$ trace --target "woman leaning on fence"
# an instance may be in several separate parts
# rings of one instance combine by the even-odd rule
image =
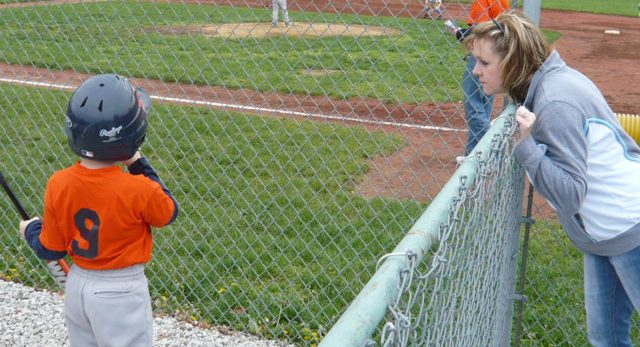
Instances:
[[[525,169],[535,188],[556,208],[558,216],[571,240],[583,251],[586,305],[589,340],[595,346],[631,346],[630,322],[634,309],[640,309],[640,148],[624,130],[599,90],[586,76],[567,66],[557,51],[552,49],[540,29],[523,15],[513,12],[501,15],[495,20],[478,25],[465,42],[478,61],[473,71],[479,78],[486,94],[507,93],[519,106],[516,117],[520,129],[515,136],[515,156]]]

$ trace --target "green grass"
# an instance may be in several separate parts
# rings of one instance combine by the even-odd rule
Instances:
[[[610,1],[594,0],[542,0],[542,9],[548,9],[567,10],[579,12],[584,12],[615,15],[628,16],[638,16],[638,1],[634,0],[614,0]],[[456,2],[470,4],[474,0],[459,0]],[[523,9],[523,5],[526,0],[520,0],[518,7]],[[514,6],[514,1],[510,0],[510,4]]]
[[[543,8],[550,9],[566,10],[604,14],[628,16],[638,16],[639,8],[638,0],[612,0],[608,1],[594,0],[582,0],[578,1],[574,0],[544,0],[542,3]]]
[[[354,189],[368,171],[369,158],[395,153],[406,145],[403,139],[360,128],[302,122],[162,104],[153,106],[151,130],[145,152],[182,205],[182,214],[175,225],[155,232],[157,248],[148,270],[156,311],[179,315],[276,337],[311,342],[326,331],[373,273],[376,259],[393,247],[426,207],[416,202],[361,198]],[[393,27],[403,32],[400,37],[250,38],[241,40],[160,34],[155,28],[166,25],[270,21],[270,10],[115,1],[74,5],[1,10],[3,29],[0,33],[0,60],[9,63],[91,73],[114,71],[124,75],[273,92],[327,95],[341,99],[359,96],[389,101],[434,102],[461,99],[463,93],[457,81],[464,67],[462,47],[435,27],[439,22],[408,19],[308,13],[296,13],[296,21],[349,23]],[[42,195],[48,175],[74,161],[62,132],[62,117],[69,94],[0,85],[0,104],[3,110],[3,135],[0,139],[2,171],[9,166],[13,184],[32,212],[42,211]],[[541,266],[530,269],[529,302],[544,303],[549,307],[529,305],[526,312],[526,339],[554,346],[571,332],[584,330],[580,272],[570,267],[581,260],[573,244],[548,238],[559,229],[558,225],[538,230],[542,242],[531,251]],[[0,276],[38,287],[52,286],[50,279],[16,232],[0,234],[6,256],[0,262]],[[604,10],[598,1],[545,1],[544,8],[565,8],[575,2],[585,11],[637,15],[636,8],[627,14],[628,2],[607,2]],[[0,199],[0,227],[15,232],[18,219],[6,199]],[[336,69],[339,73],[320,77],[301,74],[306,69]],[[571,317],[561,324],[569,330],[553,328],[559,317]],[[561,34],[546,32],[552,42]],[[577,336],[575,345],[584,345],[585,340]]]
[[[369,170],[367,161],[375,156],[392,154],[405,146],[404,139],[354,127],[289,120],[171,105],[158,104],[153,107],[148,141],[143,149],[181,205],[181,216],[172,226],[154,231],[157,246],[148,270],[156,312],[178,313],[199,321],[228,325],[246,331],[298,341],[314,340],[328,328],[325,324],[338,316],[375,271],[375,260],[396,245],[426,206],[415,202],[378,199],[366,200],[353,190]],[[4,135],[0,139],[2,168],[30,211],[41,215],[45,183],[52,173],[74,162],[63,131],[65,105],[68,93],[0,85]],[[3,277],[37,287],[51,286],[38,262],[17,234],[17,219],[6,199],[0,199],[0,226],[7,231],[0,236],[6,256],[0,262],[0,272]]]
[[[525,305],[521,346],[589,346],[586,329],[586,313],[584,303],[583,268],[583,261],[581,252],[570,242],[561,225],[557,222],[541,220],[534,224],[531,231],[531,238],[528,262],[526,287],[525,294],[527,298]],[[633,341],[640,341],[640,323],[636,314],[633,322],[632,333]]]
[[[8,4],[21,3],[25,3],[41,1],[42,0],[0,0],[0,4]]]
[[[252,9],[217,6],[178,5],[144,2],[112,1],[69,6],[45,6],[28,9],[7,9],[3,11],[3,29],[0,33],[0,60],[12,64],[24,64],[53,69],[71,69],[82,72],[116,71],[121,74],[204,85],[216,85],[231,88],[245,87],[261,91],[321,95],[328,95],[340,99],[365,97],[389,101],[415,103],[461,99],[462,95],[457,77],[461,75],[464,65],[461,60],[463,49],[452,36],[443,34],[442,23],[434,21],[418,21],[408,18],[374,17],[312,13],[295,13],[296,22],[347,23],[384,27],[399,30],[401,36],[380,36],[304,38],[282,36],[238,39],[212,38],[202,35],[167,35],[159,33],[158,28],[185,24],[208,25],[220,23],[269,22],[271,14],[268,8]],[[302,73],[309,69],[331,69],[339,72],[326,76],[310,76]],[[109,42],[101,46],[95,42]]]
[[[537,346],[560,345],[587,346],[588,342],[586,338],[586,326],[582,277],[582,256],[576,247],[567,239],[560,224],[542,221],[535,224],[531,231],[531,239],[527,272],[527,281],[525,293],[527,300],[525,306],[522,336],[522,346]]]
[[[201,25],[269,21],[269,9],[258,9],[114,1],[68,6],[41,6],[28,9],[4,9],[3,29],[0,33],[0,61],[12,64],[22,64],[57,70],[72,70],[88,73],[112,71],[128,76],[233,88],[248,88],[260,91],[331,96],[338,99],[361,97],[387,101],[416,103],[461,100],[463,95],[457,78],[462,75],[464,49],[453,38],[443,33],[439,21],[418,21],[406,18],[375,17],[310,13],[295,13],[298,22],[354,23],[371,26],[381,26],[398,30],[401,36],[326,37],[322,38],[276,37],[235,39],[212,38],[201,35],[177,35],[161,34],[158,28],[188,24]],[[314,69],[334,70],[332,74],[317,76],[304,73]],[[95,45],[94,42],[108,42],[108,45]]]

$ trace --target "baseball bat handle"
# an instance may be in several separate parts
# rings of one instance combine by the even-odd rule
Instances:
[[[47,261],[47,265],[49,269],[51,274],[54,279],[63,290],[65,287],[68,272],[70,268],[66,260],[63,258],[55,261]],[[1,172],[0,173],[0,183],[7,194],[23,220],[27,220],[31,219],[25,208],[17,197]]]
[[[0,171],[0,183],[12,202],[15,207],[18,211],[20,215],[23,220],[27,220],[31,219],[29,215],[26,211],[24,207],[17,197],[15,195],[2,173]]]

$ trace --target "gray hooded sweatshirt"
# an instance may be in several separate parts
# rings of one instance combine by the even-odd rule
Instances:
[[[554,208],[570,239],[583,251],[602,256],[612,256],[621,254],[640,246],[640,148],[624,130],[598,88],[584,75],[566,65],[557,52],[553,51],[540,69],[534,74],[524,105],[537,116],[530,135],[515,147],[515,156],[525,169],[536,190],[549,201]]]

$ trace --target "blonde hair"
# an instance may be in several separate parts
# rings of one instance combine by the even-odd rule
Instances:
[[[495,43],[494,47],[495,53],[502,58],[502,82],[509,96],[517,102],[523,102],[526,97],[528,89],[534,74],[543,64],[551,52],[551,46],[541,30],[531,21],[523,15],[517,12],[507,12],[500,15],[494,20],[481,23],[475,26],[465,41],[466,46],[470,51],[477,40],[489,40]]]

